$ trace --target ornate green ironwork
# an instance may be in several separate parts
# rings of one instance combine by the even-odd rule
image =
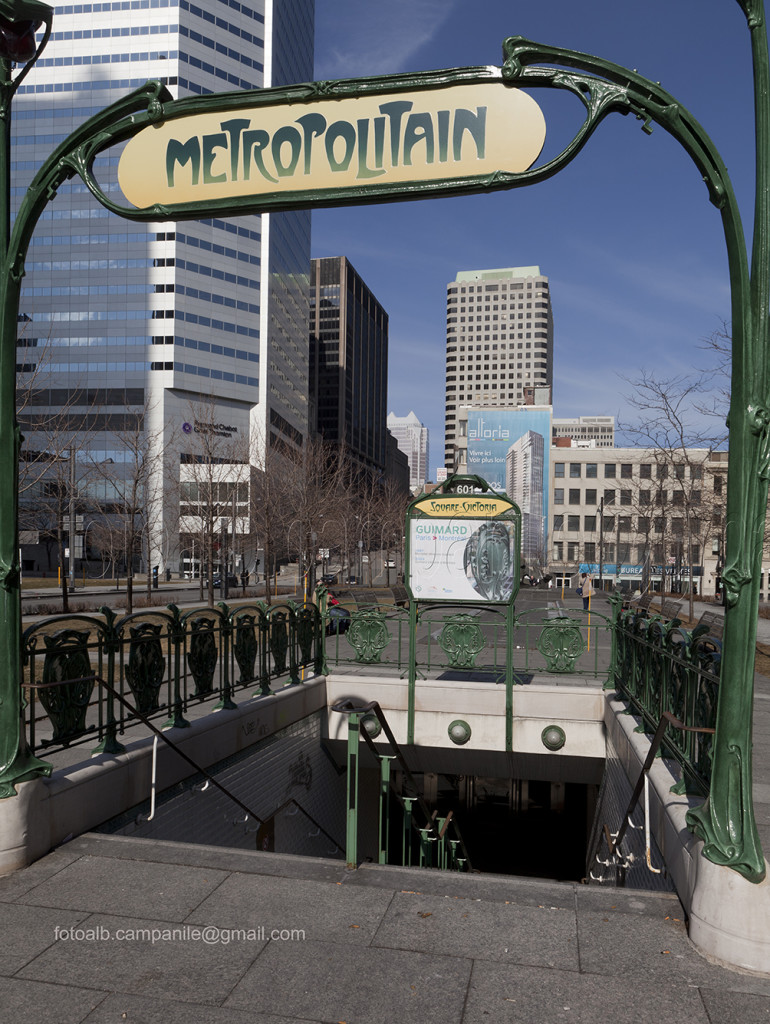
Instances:
[[[159,692],[163,682],[166,664],[161,643],[162,625],[153,623],[144,623],[129,628],[130,638],[128,661],[125,670],[125,676],[134,697],[137,709],[144,715],[160,708]]]
[[[240,672],[240,684],[254,680],[257,658],[259,647],[256,631],[258,627],[257,616],[248,612],[237,616],[235,624],[234,656]]]
[[[355,651],[357,662],[372,664],[380,662],[382,652],[387,646],[390,640],[390,634],[386,625],[384,612],[372,610],[353,613],[350,627],[346,635],[348,642]]]
[[[450,664],[453,668],[473,668],[477,656],[484,648],[486,644],[485,636],[477,621],[473,616],[466,614],[457,614],[447,619],[438,638],[439,645],[449,658]]]
[[[307,664],[313,659],[313,646],[316,635],[316,624],[317,612],[314,606],[304,606],[298,612],[296,620],[296,632],[301,662]]]
[[[286,672],[289,643],[289,634],[288,615],[284,610],[276,609],[269,613],[269,647],[273,660],[275,672],[280,675]]]
[[[576,661],[584,652],[586,648],[580,623],[564,617],[551,620],[544,625],[537,639],[537,647],[546,659],[547,671],[555,673],[572,673]]]
[[[53,734],[49,743],[59,742],[66,745],[84,734],[87,728],[87,711],[94,683],[88,650],[89,632],[83,630],[65,629],[43,638],[46,650],[42,678],[43,687],[39,690],[39,698],[53,726]]]
[[[721,659],[721,641],[708,635],[704,626],[689,632],[672,623],[667,623],[656,617],[649,618],[634,611],[625,611],[619,617],[615,625],[619,655],[615,681],[617,692],[629,702],[632,710],[643,719],[639,731],[653,733],[664,712],[670,713],[696,730],[711,730],[715,727],[720,683]],[[682,731],[668,729],[664,743],[666,751],[678,761],[683,769],[682,782],[674,788],[678,792],[708,793],[712,778],[713,733],[706,731]]]
[[[191,620],[190,627],[190,644],[187,657],[189,668],[193,677],[195,689],[193,694],[197,697],[202,697],[212,693],[214,686],[214,674],[216,667],[218,654],[213,620],[205,617],[196,617]]]
[[[0,703],[0,794],[10,795],[16,782],[50,772],[50,766],[30,756],[20,729],[21,683],[20,637],[21,627],[17,510],[20,433],[15,416],[15,363],[18,304],[25,256],[36,221],[61,184],[77,173],[102,206],[132,220],[153,221],[457,194],[518,187],[549,178],[573,160],[610,113],[634,114],[648,134],[656,123],[680,143],[693,160],[723,221],[731,286],[732,364],[725,584],[727,600],[723,647],[723,685],[717,711],[711,790],[704,805],[689,812],[689,824],[704,841],[704,854],[716,863],[730,866],[755,883],[764,877],[765,867],[753,814],[751,757],[754,651],[770,461],[770,110],[770,66],[763,0],[738,0],[749,27],[755,85],[756,185],[751,271],[737,203],[721,157],[698,121],[660,85],[615,64],[571,50],[538,44],[515,36],[504,41],[502,68],[480,67],[306,85],[173,101],[164,86],[151,82],[90,119],[68,137],[41,166],[23,200],[10,232],[10,111],[13,94],[50,35],[51,9],[36,2],[34,16],[46,24],[45,37],[13,81],[13,54],[0,54],[0,120],[3,125],[0,183],[2,258],[0,262],[0,477],[5,483],[0,496]],[[233,199],[132,209],[119,206],[100,186],[92,170],[97,156],[151,125],[200,111],[234,112],[248,103],[293,103],[310,98],[389,94],[447,84],[495,81],[532,90],[543,88],[568,91],[583,104],[586,118],[572,141],[555,157],[523,173],[499,171],[487,176],[379,186],[376,179],[362,187]],[[6,5],[13,19],[22,20],[30,0]],[[297,678],[294,642],[290,650],[292,681]],[[496,555],[490,560],[490,581],[499,568]],[[28,46],[19,51],[26,60]]]

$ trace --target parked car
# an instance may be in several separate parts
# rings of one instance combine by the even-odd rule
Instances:
[[[238,587],[239,583],[238,577],[235,573],[229,572],[227,574],[227,584],[228,588],[234,588]],[[216,573],[213,578],[213,584],[214,588],[221,588],[222,584],[222,580],[221,573]]]
[[[321,578],[321,582],[325,585],[329,585],[335,583],[337,579],[338,575],[337,573],[325,573]]]
[[[342,634],[347,632],[351,623],[351,615],[349,610],[339,605],[334,605],[328,608],[328,620],[325,632],[327,636]]]

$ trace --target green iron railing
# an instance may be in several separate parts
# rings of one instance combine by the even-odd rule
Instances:
[[[429,808],[420,794],[418,787],[382,710],[376,700],[358,707],[348,700],[332,705],[330,711],[348,716],[347,767],[347,809],[346,854],[347,866],[352,869],[358,866],[360,739],[364,742],[378,766],[380,775],[379,800],[378,858],[380,864],[392,863],[395,850],[402,866],[434,867],[442,870],[471,871],[472,867],[458,823],[452,811],[443,817]],[[395,791],[391,770],[393,760],[397,762],[407,794]],[[384,732],[391,753],[379,752],[374,742]],[[400,819],[399,836],[394,835],[396,814]],[[400,815],[394,807],[391,796],[400,807]]]
[[[713,730],[716,722],[721,664],[721,642],[702,625],[689,632],[679,622],[639,609],[624,609],[620,599],[613,599],[609,613],[558,607],[529,608],[509,620],[505,613],[487,609],[484,614],[433,608],[420,611],[414,651],[410,658],[408,609],[359,608],[351,612],[348,631],[326,638],[325,667],[366,666],[407,676],[409,688],[409,736],[413,738],[415,695],[421,677],[445,679],[448,685],[470,673],[496,683],[506,682],[506,645],[511,645],[513,657],[512,685],[526,685],[534,675],[593,678],[628,702],[630,712],[641,718],[640,731],[653,733],[663,713],[670,713],[687,727],[665,734],[663,748],[681,767],[682,777],[675,791],[709,794],[712,766]],[[510,746],[513,703],[511,686],[506,700],[508,750]]]
[[[669,727],[660,741],[666,755],[675,759],[682,769],[682,779],[674,788],[675,793],[692,792],[707,796],[710,790],[712,771],[713,737],[717,718],[722,660],[722,644],[704,624],[691,631],[683,629],[678,619],[669,620],[634,609],[623,610],[619,605],[615,612],[614,687],[621,698],[628,702],[630,712],[642,718],[639,731],[654,734],[660,721],[672,718],[681,724],[675,729]]]
[[[32,752],[54,752],[67,747],[97,741],[93,752],[117,753],[124,749],[117,737],[144,719],[161,720],[164,727],[188,727],[185,715],[191,706],[210,701],[213,709],[234,709],[236,694],[249,689],[257,696],[270,694],[272,685],[300,684],[307,673],[320,674],[323,658],[321,618],[316,606],[290,603],[269,606],[259,603],[182,611],[172,605],[163,610],[148,610],[118,618],[113,611],[102,607],[100,615],[68,615],[40,621],[26,629],[22,637],[24,705],[27,740]],[[106,686],[95,686],[95,677],[104,678]],[[135,705],[135,712],[120,698],[127,698]]]

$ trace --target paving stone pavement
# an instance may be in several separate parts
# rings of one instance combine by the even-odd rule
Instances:
[[[770,1021],[770,979],[732,972],[705,961],[690,943],[677,896],[490,875],[469,876],[367,864],[351,873],[333,861],[91,834],[75,839],[26,869],[0,880],[0,917],[5,953],[0,965],[0,1019],[15,1024],[317,1024],[527,1024],[588,1024],[609,1019],[620,1024],[757,1024]]]

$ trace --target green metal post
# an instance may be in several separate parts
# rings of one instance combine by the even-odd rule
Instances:
[[[738,279],[739,253],[732,253],[728,224],[739,215],[728,208],[723,210],[731,269],[733,336],[726,527],[727,566],[722,578],[727,589],[720,692],[712,757],[711,793],[703,805],[687,813],[688,823],[704,842],[704,855],[713,862],[732,867],[752,882],[761,882],[767,872],[754,817],[752,789],[752,745],[755,648],[770,463],[770,354],[768,350],[770,319],[770,62],[763,0],[737,0],[747,18],[751,39],[755,97],[756,187],[750,284],[747,295],[745,275]]]
[[[414,744],[415,730],[415,696],[417,672],[416,665],[416,637],[417,615],[417,602],[410,599],[409,606],[409,658],[408,681],[408,708],[407,731],[407,744]]]
[[[380,809],[379,832],[379,864],[388,864],[389,837],[390,793],[391,789],[390,780],[390,767],[393,756],[385,755],[380,757]]]
[[[514,669],[514,633],[516,625],[515,606],[511,601],[506,608],[506,708],[505,731],[505,746],[506,752],[512,752],[513,748],[513,691]]]
[[[0,54],[0,267],[0,478],[3,482],[0,492],[0,706],[3,710],[0,720],[0,799],[16,794],[15,783],[51,774],[52,766],[30,754],[24,730],[21,649],[21,585],[18,536],[18,467],[22,439],[16,416],[16,352],[18,306],[23,269],[17,263],[15,251],[10,243],[11,203],[10,194],[11,150],[11,104],[19,83],[33,65],[49,38],[53,10],[45,4],[4,0],[0,5],[0,14],[15,27],[23,28],[32,52],[15,53],[12,48]],[[41,44],[35,45],[33,25],[46,24],[46,31]],[[24,64],[23,70],[12,80],[14,62]],[[14,41],[23,42],[21,31]]]
[[[412,862],[412,810],[415,798],[403,797],[403,823],[402,846],[402,866],[411,866]]]
[[[125,753],[126,748],[117,739],[117,722],[115,714],[115,696],[116,684],[115,661],[120,649],[120,639],[115,626],[116,616],[115,612],[104,606],[99,609],[106,621],[106,626],[103,643],[107,658],[107,692],[105,700],[106,704],[106,725],[104,739],[93,749],[92,754],[108,753],[113,754]],[[99,701],[103,700],[100,694]]]
[[[352,712],[348,718],[347,771],[347,805],[346,828],[346,854],[347,868],[352,869],[357,868],[358,807],[359,747],[361,715]]]

